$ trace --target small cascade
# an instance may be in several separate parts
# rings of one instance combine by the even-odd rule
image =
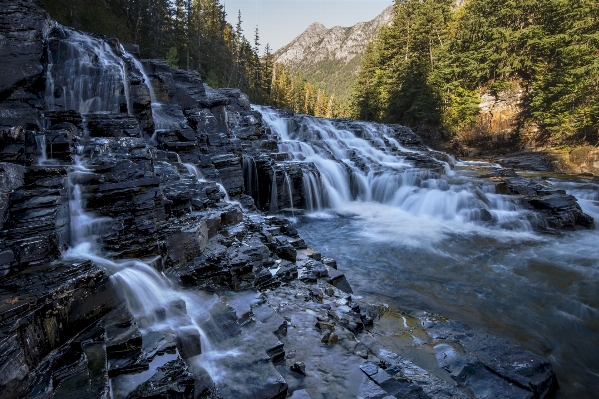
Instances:
[[[36,135],[35,137],[37,148],[40,154],[40,156],[37,161],[38,166],[39,165],[43,165],[47,163],[48,162],[46,136],[44,135]]]
[[[63,27],[56,27],[60,32],[53,36],[51,33],[49,39],[51,43],[49,54],[49,60],[46,72],[45,101],[47,110],[75,110],[82,114],[98,112],[118,113],[131,111],[131,102],[126,67],[124,62],[107,41],[82,34],[74,30]]]
[[[314,212],[324,208],[325,207],[322,200],[322,191],[320,185],[320,181],[315,174],[315,173],[309,170],[304,170],[302,175],[304,194],[305,201],[306,207],[308,212]]]
[[[194,165],[189,163],[182,163],[178,154],[177,155],[178,162],[183,164],[191,175],[195,176],[198,182],[206,182],[204,177],[200,170]],[[239,201],[233,201],[231,200],[225,187],[221,183],[215,182],[214,183],[219,189],[223,196],[224,201],[230,204],[240,205]]]
[[[231,355],[231,353],[220,354],[213,349],[198,321],[209,319],[210,315],[205,310],[200,298],[190,293],[176,290],[164,276],[151,266],[138,260],[113,261],[100,255],[101,245],[97,237],[104,231],[104,227],[112,221],[108,218],[97,218],[85,212],[81,183],[87,181],[91,172],[81,162],[76,155],[74,170],[69,174],[71,226],[71,246],[64,256],[68,259],[84,259],[92,261],[109,272],[131,313],[136,319],[144,335],[153,331],[167,333],[182,334],[188,338],[199,337],[202,351],[197,363],[212,375],[216,381],[221,375],[214,361],[220,357]],[[190,174],[198,171],[190,164]],[[183,307],[172,304],[184,303]]]
[[[195,176],[198,181],[203,182],[205,181],[204,177],[200,170],[194,165],[190,163],[183,163],[183,164],[187,170],[191,175]]]
[[[287,189],[288,196],[289,198],[291,211],[292,213],[292,217],[295,217],[295,213],[293,204],[292,189],[290,179],[288,174],[287,171],[284,171],[284,184]]]
[[[253,157],[244,154],[243,158],[243,170],[245,186],[245,193],[253,198],[255,203],[259,204],[260,202],[258,172],[256,163]]]
[[[158,100],[151,81],[142,63],[133,56],[123,50],[126,58],[131,62],[132,62],[143,78],[145,83],[149,90],[151,100],[152,116],[154,123],[154,129],[155,131],[150,140],[150,144],[155,145],[157,144],[157,132],[181,128],[181,121],[176,118],[171,117],[168,113],[167,106]]]
[[[231,201],[231,200],[226,189],[223,184],[216,182],[215,183],[219,188],[219,190],[222,194],[223,192],[225,202],[229,203],[240,204],[236,201]]]
[[[269,212],[270,214],[274,214],[279,211],[278,202],[278,192],[277,181],[276,170],[273,170],[273,172],[271,182],[271,190],[269,206]]]
[[[279,116],[278,112],[268,107],[255,106],[272,131],[280,137],[278,147],[279,153],[285,153],[290,161],[301,164],[304,201],[305,206],[310,213],[329,208],[333,210],[354,209],[354,203],[376,203],[391,207],[416,217],[426,217],[460,223],[485,223],[499,228],[510,225],[512,229],[527,231],[531,229],[524,210],[519,208],[513,200],[500,194],[487,195],[470,183],[467,177],[456,174],[450,164],[456,164],[455,160],[420,146],[407,148],[399,142],[403,131],[396,132],[389,126],[366,122],[335,121],[296,114],[291,125],[290,120]],[[276,171],[271,189],[270,213],[278,212]],[[290,178],[285,174],[284,188],[291,198]]]

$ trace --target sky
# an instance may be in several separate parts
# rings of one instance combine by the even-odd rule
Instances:
[[[273,51],[277,50],[290,42],[299,35],[312,23],[319,22],[330,28],[338,25],[346,27],[351,26],[358,22],[372,20],[394,1],[390,0],[221,0],[221,4],[225,5],[227,14],[227,21],[234,26],[237,24],[238,11],[241,10],[242,28],[247,39],[253,44],[256,25],[258,26],[262,48],[268,43]]]

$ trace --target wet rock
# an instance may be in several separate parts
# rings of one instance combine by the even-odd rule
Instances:
[[[66,245],[69,239],[69,217],[67,192],[64,188],[66,177],[66,169],[56,167],[29,167],[23,177],[23,186],[11,193],[11,199],[10,206],[7,210],[7,217],[0,235],[0,251],[11,251],[15,259],[1,267],[6,271],[16,272],[28,266],[38,265],[55,260],[60,257],[62,248]]]
[[[275,344],[275,345],[267,349],[266,352],[269,358],[273,363],[284,359],[285,355],[284,344],[279,341]]]
[[[94,114],[86,116],[86,127],[91,137],[112,137],[116,138],[125,137],[142,137],[138,120],[126,114]]]
[[[323,263],[323,264],[334,269],[337,269],[337,264],[335,260],[331,258],[325,257],[320,261]]]
[[[302,362],[295,362],[290,368],[291,370],[297,373],[305,376],[307,375],[306,370],[306,365]]]
[[[38,150],[35,140],[35,133],[27,130],[19,126],[0,129],[0,161],[23,165],[31,165],[37,157]]]
[[[0,128],[5,127],[23,126],[32,128],[37,127],[39,116],[38,109],[42,108],[39,96],[39,81],[42,77],[44,69],[42,62],[44,58],[43,45],[43,31],[48,23],[48,15],[37,2],[28,0],[18,0],[5,5],[0,16],[0,27],[3,39],[0,48],[0,55],[3,61],[0,67],[0,93],[2,93],[0,103]]]
[[[106,341],[107,373],[109,377],[113,377],[123,373],[135,371],[144,370],[148,368],[148,360],[142,350],[142,335],[128,310],[122,308],[121,310],[112,314],[107,318],[105,327]]]
[[[240,90],[235,88],[221,88],[216,91],[224,97],[228,98],[230,100],[229,105],[236,111],[250,111],[250,101],[248,96]]]
[[[182,328],[176,331],[176,336],[177,336],[176,340],[177,348],[182,359],[186,359],[202,354],[201,345],[201,338],[197,328],[191,327]]]
[[[148,398],[163,398],[194,399],[194,386],[195,382],[193,376],[185,364],[180,358],[172,361],[157,369],[156,373],[149,379],[127,396],[127,399]]]
[[[328,275],[327,282],[344,292],[349,293],[353,293],[352,289],[343,273],[335,269],[328,269]]]
[[[20,188],[24,183],[24,178],[25,170],[23,166],[14,164],[4,163],[0,163],[0,230],[2,229],[5,219],[5,213],[9,206],[10,196],[11,191]],[[0,264],[9,264],[12,260],[9,261],[0,255]]]
[[[548,230],[571,229],[578,227],[587,228],[593,228],[594,224],[594,219],[582,211],[575,197],[567,194],[562,190],[556,190],[538,181],[519,177],[503,179],[507,186],[512,193],[521,195],[524,201],[532,208],[538,211],[538,215],[542,218],[542,223],[537,223],[538,227],[543,230]]]
[[[339,336],[335,333],[330,331],[331,332],[328,332],[322,337],[321,342],[328,345],[332,345],[336,344],[339,340]]]
[[[276,277],[285,282],[288,282],[298,278],[298,267],[291,263],[283,261],[279,269],[276,273]]]
[[[166,262],[169,267],[178,264],[188,262],[200,256],[207,246],[208,238],[208,228],[206,224],[203,220],[192,220],[172,226],[165,232],[168,251],[166,255]]]
[[[212,109],[212,108],[229,104],[231,101],[231,99],[213,89],[208,85],[204,84],[204,95],[202,99],[201,97],[200,103],[203,107]]]
[[[30,388],[28,384],[38,373],[43,374],[45,370],[36,370],[46,356],[72,338],[83,328],[92,324],[117,305],[116,295],[107,274],[89,262],[79,263],[58,263],[40,266],[24,270],[8,278],[4,278],[0,287],[0,323],[4,338],[0,346],[0,364],[4,365],[0,370],[0,392],[11,392],[11,395],[24,395]]]
[[[295,262],[297,259],[297,251],[294,247],[289,244],[285,244],[276,247],[276,254],[283,259],[291,262]]]

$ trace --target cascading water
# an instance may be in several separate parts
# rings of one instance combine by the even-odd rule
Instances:
[[[295,217],[295,213],[293,203],[292,189],[290,179],[288,174],[285,170],[284,175],[284,183],[286,187],[291,209],[292,215],[292,217]]]
[[[259,186],[257,166],[255,161],[253,157],[244,154],[243,159],[243,168],[245,187],[245,193],[253,198],[255,203],[260,204]]]
[[[38,157],[37,164],[39,165],[43,165],[47,163],[48,161],[47,152],[47,148],[46,139],[45,135],[37,135],[35,138],[37,147],[40,154],[39,159]]]
[[[122,59],[106,41],[88,36],[71,29],[63,27],[56,27],[60,32],[50,38],[49,60],[46,75],[45,99],[46,109],[51,110],[75,110],[82,114],[98,112],[121,113],[124,107],[126,112],[130,112],[131,104],[126,67]]]
[[[202,354],[195,359],[187,360],[195,362],[207,371],[215,382],[224,376],[223,371],[217,367],[215,361],[220,358],[238,354],[234,349],[223,352],[214,350],[199,324],[203,320],[208,320],[211,316],[204,308],[200,298],[191,293],[175,290],[166,278],[151,266],[138,260],[113,261],[102,256],[97,237],[111,221],[109,218],[98,218],[85,213],[81,182],[87,181],[92,172],[83,166],[78,155],[76,156],[74,170],[69,174],[71,223],[71,246],[64,256],[68,259],[83,259],[90,260],[108,271],[132,314],[138,322],[144,335],[151,331],[156,331],[178,335],[182,333],[189,335],[189,331],[195,331],[201,340]],[[171,304],[184,301],[187,314],[173,313]],[[186,165],[191,173],[198,173],[197,177],[201,180],[201,175],[193,165]]]
[[[277,212],[279,210],[278,201],[277,175],[276,170],[273,170],[271,182],[271,189],[269,207],[269,213],[273,214]]]
[[[154,129],[155,131],[150,140],[150,144],[155,145],[157,144],[157,132],[178,129],[184,127],[185,122],[182,121],[169,115],[167,111],[167,106],[158,100],[152,83],[142,63],[130,54],[123,50],[124,55],[135,67],[142,76],[145,83],[149,90],[151,100],[152,116],[154,124]]]
[[[306,206],[311,212],[330,208],[340,211],[353,209],[357,202],[383,204],[417,217],[421,216],[463,222],[491,222],[501,225],[512,221],[522,230],[530,230],[530,226],[525,221],[524,212],[513,202],[503,196],[494,196],[492,202],[477,193],[480,189],[457,178],[453,174],[442,176],[445,166],[436,171],[415,168],[406,155],[420,154],[419,151],[405,148],[393,136],[388,126],[357,121],[358,132],[337,128],[331,121],[302,115],[298,128],[290,132],[288,120],[279,117],[276,111],[266,107],[257,107],[272,130],[280,135],[279,152],[288,154],[295,163],[314,166],[319,173],[310,172],[308,167],[303,168],[303,187]],[[279,208],[273,205],[272,192],[270,212],[276,212]],[[290,185],[287,176],[284,184]]]
[[[304,190],[304,198],[307,212],[314,212],[324,208],[322,197],[321,199],[320,193],[324,191],[320,186],[320,181],[317,177],[314,172],[309,170],[307,171],[303,171],[302,177],[302,181]]]
[[[351,122],[351,131],[335,128],[342,123],[295,115],[293,121],[281,118],[272,109],[257,107],[272,130],[280,136],[279,151],[287,153],[291,161],[302,165],[305,208],[312,213],[299,219],[296,227],[309,246],[334,257],[349,279],[356,294],[374,302],[381,302],[400,307],[437,312],[506,338],[550,359],[562,388],[557,398],[594,398],[599,387],[598,366],[599,301],[595,290],[599,283],[599,229],[562,232],[556,235],[545,235],[531,230],[532,213],[522,208],[514,197],[505,195],[501,185],[480,176],[499,169],[499,165],[476,161],[455,161],[451,171],[445,163],[437,172],[414,168],[411,160],[420,157],[420,151],[403,148],[385,126],[363,122]],[[555,178],[544,181],[575,196],[583,211],[599,221],[599,185],[596,181]],[[421,347],[417,344],[405,349],[408,355]]]

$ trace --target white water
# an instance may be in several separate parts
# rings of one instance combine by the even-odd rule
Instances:
[[[279,210],[278,203],[278,191],[276,174],[276,170],[273,170],[272,179],[270,198],[269,207],[269,213],[273,214],[277,212]]]
[[[596,288],[599,283],[599,229],[564,232],[556,236],[538,234],[531,229],[534,214],[520,207],[515,196],[502,195],[502,187],[488,179],[477,177],[501,166],[480,161],[445,162],[439,173],[417,170],[408,159],[419,154],[417,150],[402,148],[385,126],[364,122],[353,123],[351,131],[336,128],[333,122],[305,116],[296,116],[292,122],[279,117],[272,109],[257,107],[273,132],[280,136],[279,151],[289,153],[290,162],[301,164],[305,206],[310,213],[295,226],[310,246],[335,258],[350,280],[355,293],[375,302],[385,302],[397,306],[439,312],[495,335],[503,336],[549,359],[555,369],[562,390],[558,398],[595,398],[599,385],[597,359],[599,355],[599,299]],[[599,221],[599,184],[595,180],[571,181],[556,178],[546,180],[554,187],[576,196],[583,211]]]
[[[273,132],[280,136],[279,152],[289,154],[292,162],[302,164],[304,197],[307,210],[320,216],[323,211],[351,214],[370,221],[369,227],[362,233],[391,240],[401,240],[417,245],[429,244],[457,231],[467,234],[482,233],[510,237],[516,236],[532,238],[529,212],[522,209],[509,197],[495,193],[495,186],[478,182],[461,172],[456,173],[447,162],[442,163],[438,172],[417,169],[406,157],[421,154],[417,150],[404,148],[393,136],[390,127],[373,123],[355,122],[352,131],[337,128],[331,121],[307,116],[297,116],[293,123],[279,116],[275,110],[265,107],[255,106]],[[275,193],[279,188],[272,184],[270,213],[278,211]],[[465,169],[468,165],[457,163],[456,169]],[[312,171],[310,165],[314,165],[318,173]],[[288,176],[283,184],[289,185]]]
[[[66,39],[57,40],[58,51],[60,59],[54,60],[51,53],[46,74],[45,101],[47,110],[75,110],[82,114],[97,112],[120,113],[121,97],[124,95],[128,113],[131,109],[131,104],[126,67],[121,57],[118,56],[106,41],[82,34],[72,29],[61,27]]]
[[[123,48],[123,53],[128,60],[133,63],[142,76],[146,85],[149,90],[151,100],[152,116],[154,124],[154,129],[155,131],[151,138],[150,144],[155,145],[157,144],[157,132],[178,129],[184,127],[186,121],[182,121],[168,114],[166,105],[158,100],[153,86],[149,77],[146,72],[142,63],[133,56],[125,51]]]
[[[86,213],[80,182],[84,182],[91,172],[80,162],[79,156],[75,156],[74,172],[69,173],[71,224],[71,246],[63,256],[67,259],[84,259],[89,260],[102,267],[111,274],[111,278],[138,323],[142,332],[157,331],[176,334],[183,332],[195,331],[200,335],[202,354],[190,360],[207,370],[215,382],[225,377],[224,372],[218,368],[216,361],[222,357],[238,355],[237,350],[219,351],[215,350],[200,326],[212,316],[205,310],[200,298],[189,292],[185,292],[174,289],[166,277],[149,265],[138,260],[113,261],[102,256],[97,237],[111,221],[109,218],[99,218]],[[172,303],[185,302],[186,314],[172,311]],[[198,170],[190,167],[190,172]]]
[[[45,135],[37,135],[35,137],[37,148],[40,154],[39,159],[38,157],[37,164],[39,165],[43,165],[47,163],[48,161],[47,152],[47,148],[46,139]]]
[[[293,203],[292,191],[290,179],[288,174],[285,170],[284,175],[284,183],[286,187],[291,209],[292,215],[292,217],[295,217],[295,215]]]
[[[259,180],[256,162],[253,157],[244,154],[243,158],[243,167],[245,187],[245,193],[253,198],[255,203],[258,204],[260,203],[259,187]]]

